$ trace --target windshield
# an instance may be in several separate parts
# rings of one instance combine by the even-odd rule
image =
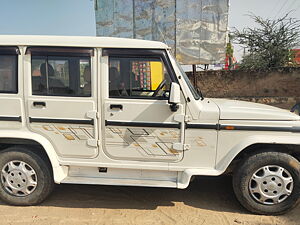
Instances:
[[[200,96],[192,84],[190,80],[183,69],[182,68],[180,64],[174,59],[175,63],[176,61],[177,67],[178,67],[180,71],[182,76],[187,84],[195,99],[198,100],[200,99]]]

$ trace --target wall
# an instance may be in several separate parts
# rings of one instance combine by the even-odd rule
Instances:
[[[196,77],[196,84],[201,90],[205,97],[211,97],[224,98],[237,99],[273,105],[281,108],[290,109],[295,103],[300,101],[300,68],[281,68],[268,71],[250,71],[252,72],[244,71],[205,71],[197,72]],[[195,81],[190,72],[188,75],[193,82]]]

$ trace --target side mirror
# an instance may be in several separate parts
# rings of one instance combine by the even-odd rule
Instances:
[[[170,93],[169,98],[169,102],[171,111],[176,112],[178,109],[179,108],[177,104],[181,103],[180,102],[180,88],[179,84],[172,82],[171,85]]]

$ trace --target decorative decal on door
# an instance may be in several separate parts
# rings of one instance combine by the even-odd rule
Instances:
[[[177,159],[179,154],[180,153],[172,148],[173,143],[180,142],[180,135],[179,130],[160,129],[142,128],[126,128],[106,127],[106,147],[109,153],[114,156],[119,157],[126,157],[130,156],[134,157],[153,158],[160,158]]]
[[[45,131],[49,134],[50,132],[54,134],[62,136],[66,140],[70,141],[79,140],[84,140],[93,139],[94,137],[93,126],[81,125],[64,125],[58,124],[60,125],[54,124],[37,124],[33,126],[36,129],[40,129]]]

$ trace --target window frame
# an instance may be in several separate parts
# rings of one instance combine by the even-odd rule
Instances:
[[[78,56],[83,57],[85,56],[90,57],[94,56],[94,49],[92,48],[69,47],[50,47],[40,46],[42,47],[36,46],[29,46],[31,47],[27,47],[25,54],[29,54],[37,56]]]
[[[108,48],[104,48],[102,51],[102,56],[108,56],[108,63],[110,59],[110,57],[115,58],[121,58],[150,59],[152,58],[157,59],[159,58],[164,65],[164,66],[170,77],[171,82],[179,83],[167,53],[166,50],[162,49],[126,49]],[[159,96],[154,97],[150,96],[151,97],[139,96],[109,96],[109,81],[107,85],[108,89],[108,98],[113,99],[132,99],[153,100],[169,100],[169,97]],[[109,79],[109,70],[108,72],[108,81]]]
[[[0,94],[19,94],[19,84],[18,86],[19,80],[19,70],[18,72],[19,64],[19,58],[20,52],[19,47],[13,46],[0,46],[0,56],[15,56],[15,91],[4,91],[0,90]]]
[[[31,68],[31,95],[34,96],[49,96],[58,97],[81,98],[91,98],[93,94],[91,93],[93,92],[92,87],[93,87],[92,82],[93,82],[92,75],[92,56],[94,56],[94,49],[90,48],[83,48],[53,47],[28,47],[26,51],[26,54],[31,54],[30,58],[31,58],[30,62]],[[88,95],[78,94],[58,94],[52,93],[38,94],[34,94],[32,84],[32,62],[34,57],[39,58],[44,58],[47,63],[47,65],[49,60],[59,60],[59,58],[63,59],[64,58],[68,60],[69,66],[69,83],[71,79],[70,68],[70,58],[76,59],[77,58],[80,63],[80,59],[87,59],[89,63],[91,74],[90,73],[91,79],[91,91]],[[80,85],[80,77],[81,73],[73,82],[78,83],[79,87]],[[69,84],[68,89],[70,86]]]

